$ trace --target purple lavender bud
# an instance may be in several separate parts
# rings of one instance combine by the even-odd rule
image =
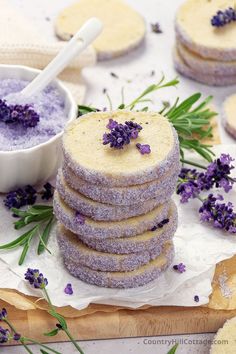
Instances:
[[[68,283],[65,288],[64,291],[66,294],[70,295],[74,294],[73,293],[72,285],[69,283]]]
[[[2,320],[6,318],[7,318],[7,310],[5,308],[2,308],[1,312],[0,310],[0,320]]]
[[[118,124],[119,123],[110,118],[109,121],[109,122],[106,127],[110,130],[114,129]]]
[[[0,326],[0,344],[7,343],[9,341],[10,335],[10,331],[8,329],[4,329],[4,328]]]
[[[161,228],[170,221],[169,220],[167,217],[166,219],[165,219],[152,228],[150,231],[155,231],[159,228]]]
[[[44,189],[42,193],[42,196],[41,196],[43,200],[48,200],[52,198],[54,193],[54,187],[48,182],[43,186],[44,188]]]
[[[13,336],[13,338],[15,341],[19,341],[21,337],[21,334],[17,333],[16,332]]]
[[[182,273],[186,271],[186,266],[182,263],[177,264],[179,265],[175,265],[174,264],[173,269],[179,272],[180,273]]]
[[[10,209],[13,208],[19,208],[26,205],[33,205],[36,201],[37,197],[37,193],[35,189],[31,186],[29,185],[23,188],[19,188],[16,190],[9,192],[6,196],[4,203],[5,206]]]
[[[48,285],[48,281],[38,269],[32,269],[28,268],[27,272],[25,274],[25,280],[28,280],[30,284],[31,285],[35,288],[43,289]]]
[[[236,233],[236,214],[233,210],[233,206],[232,203],[220,203],[223,199],[222,195],[214,196],[213,194],[209,194],[207,198],[203,201],[202,205],[199,210],[200,216],[200,220],[203,222],[209,222],[213,227],[217,228],[222,229],[230,233]]]
[[[197,302],[199,302],[199,296],[197,295],[194,296],[194,301]]]
[[[85,216],[80,213],[81,212],[76,211],[75,215],[76,219],[76,220],[80,225],[84,225],[85,223]]]
[[[142,155],[146,154],[150,154],[151,152],[151,150],[150,145],[146,144],[143,144],[137,143],[136,146],[138,150],[139,150]]]
[[[211,18],[211,22],[212,26],[218,27],[222,27],[236,20],[236,10],[231,7],[229,7],[229,8],[223,11],[217,11],[216,15],[215,15]]]

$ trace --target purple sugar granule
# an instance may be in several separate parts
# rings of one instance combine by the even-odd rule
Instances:
[[[49,85],[41,92],[27,100],[25,98],[20,104],[30,104],[33,110],[39,114],[40,120],[36,126],[27,128],[21,126],[17,126],[0,122],[0,151],[11,151],[30,148],[45,142],[63,130],[68,118],[65,113],[65,103],[64,98],[60,92],[52,85]],[[29,81],[17,79],[4,79],[0,81],[0,99],[3,98],[9,94],[21,91],[25,86],[29,84]]]

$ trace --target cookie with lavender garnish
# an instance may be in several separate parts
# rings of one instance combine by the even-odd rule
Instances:
[[[54,213],[58,220],[68,229],[75,233],[83,236],[95,238],[105,238],[128,237],[135,236],[153,228],[156,224],[160,223],[163,219],[167,218],[170,205],[170,201],[157,207],[144,215],[141,215],[124,220],[118,221],[97,221],[89,217],[83,217],[83,222],[81,222],[81,213],[69,207],[59,195],[57,191],[54,192]]]
[[[178,222],[178,218],[177,209],[174,203],[175,202],[171,202],[170,207],[167,218],[164,218],[161,222],[156,224],[152,229],[145,232],[141,234],[131,237],[109,238],[103,239],[105,238],[95,238],[73,234],[90,248],[98,251],[103,252],[115,254],[128,254],[136,252],[136,253],[145,251],[152,252],[152,250],[162,246],[167,241],[172,239],[177,228]],[[62,227],[66,234],[70,235],[71,232]],[[66,243],[66,238],[63,242]]]
[[[117,221],[127,219],[136,216],[148,213],[159,205],[165,202],[170,199],[173,189],[162,194],[160,200],[158,197],[147,200],[145,202],[139,203],[137,199],[133,199],[134,204],[130,205],[114,205],[97,202],[93,200],[88,198],[82,194],[70,187],[65,180],[60,170],[57,179],[56,188],[60,196],[64,201],[69,206],[73,209],[78,210],[83,214],[95,220],[106,221]]]
[[[69,272],[73,275],[81,280],[90,284],[97,285],[102,287],[115,288],[131,288],[135,287],[142,286],[158,278],[163,272],[171,263],[173,259],[174,255],[174,247],[172,242],[168,242],[164,245],[162,254],[153,260],[146,264],[139,267],[139,268],[132,271],[120,272],[111,272],[97,271],[73,261],[70,257],[64,259],[65,265]]]
[[[234,0],[225,0],[227,1],[217,0],[212,1],[204,0],[187,0],[179,9],[176,16],[176,27],[175,25],[177,39],[190,50],[205,58],[221,61],[229,61],[236,60],[236,21],[235,4]]]
[[[224,126],[226,131],[235,139],[236,139],[236,121],[235,116],[236,98],[236,94],[234,94],[230,96],[226,98],[226,99],[224,102],[223,108]]]
[[[63,148],[66,165],[74,172],[76,176],[94,184],[99,184],[111,187],[138,185],[153,181],[163,176],[170,171],[179,159],[179,146],[177,134],[172,126],[166,118],[157,113],[137,112],[119,110],[114,112],[93,112],[71,123],[67,128],[63,138]],[[137,149],[136,144],[149,145],[149,153],[142,154],[141,150]],[[110,130],[107,126],[110,119],[117,122],[118,126]],[[130,122],[136,123],[137,127],[135,128],[131,126]]]

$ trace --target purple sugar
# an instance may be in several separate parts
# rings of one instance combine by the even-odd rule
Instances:
[[[40,120],[36,127],[25,128],[21,126],[16,126],[0,122],[0,151],[11,151],[29,148],[45,142],[63,130],[67,120],[67,117],[65,113],[65,104],[63,96],[60,93],[53,85],[48,85],[43,91],[36,95],[24,100],[21,104],[30,104],[34,110],[40,115]],[[21,91],[29,82],[29,81],[17,79],[5,79],[0,81],[0,99],[5,97],[9,94]]]

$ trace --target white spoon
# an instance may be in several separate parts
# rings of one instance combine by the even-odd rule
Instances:
[[[87,46],[93,42],[101,32],[103,27],[102,22],[98,19],[94,17],[88,20],[80,29],[63,48],[51,62],[20,92],[14,93],[8,95],[4,98],[8,104],[15,103],[20,100],[34,95],[43,90],[68,64],[68,63],[84,50]]]

